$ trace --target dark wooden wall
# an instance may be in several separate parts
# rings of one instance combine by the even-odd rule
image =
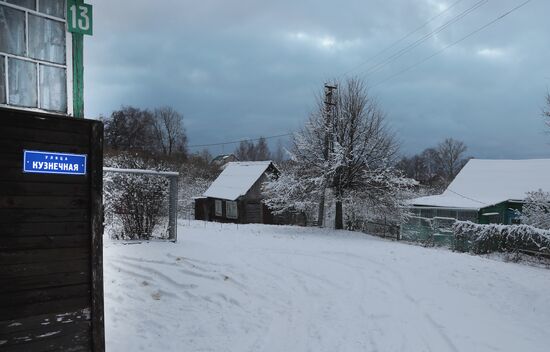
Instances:
[[[78,119],[4,109],[0,109],[0,351],[104,351],[102,252],[102,151],[103,125],[98,121]],[[23,149],[88,154],[87,176],[32,174],[22,172]]]

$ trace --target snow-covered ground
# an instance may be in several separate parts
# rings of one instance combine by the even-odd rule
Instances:
[[[241,226],[198,222],[181,222],[178,243],[148,243],[125,245],[107,241],[104,250],[106,335],[108,351],[271,351],[275,352],[330,351],[435,351],[513,351],[546,352],[550,343],[550,271],[545,269],[388,241],[356,233],[293,227],[252,225]]]

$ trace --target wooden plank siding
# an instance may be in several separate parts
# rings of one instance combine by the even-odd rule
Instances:
[[[7,109],[0,109],[0,351],[104,351],[102,247],[102,149],[103,127],[101,122],[40,113]],[[33,150],[87,154],[87,176],[22,173],[24,149]]]

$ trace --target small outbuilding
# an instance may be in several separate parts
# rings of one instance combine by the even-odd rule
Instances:
[[[240,223],[258,223],[271,224],[275,223],[274,217],[268,208],[263,204],[261,187],[270,175],[278,175],[279,171],[272,161],[249,161],[247,162],[229,162],[223,166],[223,171],[204,193],[202,198],[195,198],[195,218],[199,220]]]
[[[465,166],[442,194],[417,198],[409,201],[408,209],[412,215],[406,223],[401,225],[401,238],[415,240],[439,236],[444,239],[449,236],[450,226],[457,220],[466,220],[482,224],[492,223],[507,224],[519,223],[518,211],[521,211],[527,192],[540,190],[550,191],[550,159],[508,160],[494,160],[472,159]]]

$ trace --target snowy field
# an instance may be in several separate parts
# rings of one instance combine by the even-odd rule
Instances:
[[[356,233],[293,227],[218,224],[199,222],[181,222],[178,243],[148,243],[125,245],[107,241],[104,250],[106,335],[108,351],[270,351],[274,352],[335,351],[435,351],[512,351],[547,352],[550,345],[550,270],[388,241]]]

